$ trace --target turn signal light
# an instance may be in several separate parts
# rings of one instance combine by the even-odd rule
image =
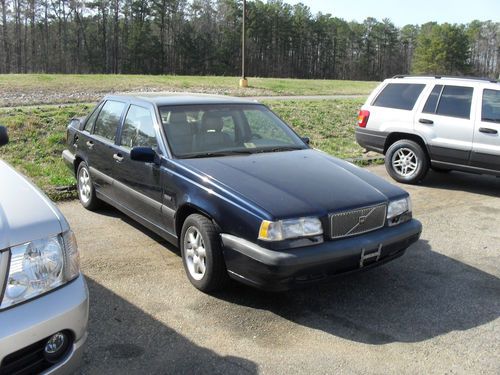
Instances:
[[[358,126],[364,128],[366,127],[370,114],[370,112],[366,110],[360,110],[358,114]]]

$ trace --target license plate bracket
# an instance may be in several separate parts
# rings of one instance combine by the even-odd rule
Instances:
[[[374,261],[369,264],[377,262],[380,258],[381,254],[382,244],[379,244],[378,248],[375,250],[367,250],[364,248],[362,248],[361,253],[360,261],[359,263],[359,267],[362,268],[367,265],[367,261],[373,260]]]

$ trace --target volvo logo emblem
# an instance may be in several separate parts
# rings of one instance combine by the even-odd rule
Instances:
[[[364,216],[360,216],[358,220],[358,224],[360,224],[360,225],[364,223],[366,220],[368,215]]]

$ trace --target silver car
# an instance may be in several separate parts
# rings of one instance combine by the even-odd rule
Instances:
[[[89,306],[88,291],[84,278],[79,269],[79,255],[74,235],[64,217],[57,208],[44,194],[6,163],[0,160],[0,374],[27,374],[40,373],[49,374],[72,373],[80,364],[87,335],[88,310]],[[4,127],[0,127],[0,145],[7,143],[7,135]]]

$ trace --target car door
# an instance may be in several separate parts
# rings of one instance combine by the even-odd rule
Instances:
[[[118,128],[126,106],[126,103],[114,100],[107,100],[103,105],[95,120],[91,133],[84,141],[82,147],[85,147],[91,176],[93,180],[97,191],[110,199],[115,199],[112,187],[112,170],[115,164],[113,154],[114,156],[115,141]]]
[[[447,163],[465,165],[469,163],[473,137],[474,125],[473,86],[464,86],[437,84],[433,88],[429,96],[423,106],[417,110],[414,125],[416,133],[424,137],[429,148],[430,155],[432,160]]]
[[[123,123],[117,150],[115,154],[113,173],[115,193],[118,203],[150,222],[163,228],[161,217],[162,195],[160,169],[158,164],[130,160],[130,150],[135,147],[149,147],[160,153],[156,127],[152,109],[133,104],[128,107]]]
[[[485,89],[481,91],[480,106],[481,110],[477,112],[474,132],[473,147],[471,158],[471,166],[500,172],[500,90],[496,89]]]

